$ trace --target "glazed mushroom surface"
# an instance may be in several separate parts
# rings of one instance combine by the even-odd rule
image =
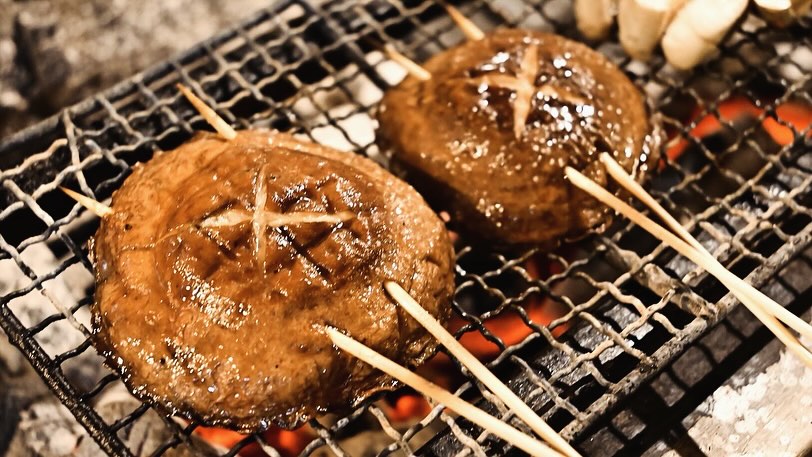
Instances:
[[[570,165],[603,184],[607,184],[605,173],[596,156],[603,151],[611,154],[635,177],[641,180],[657,158],[658,138],[641,94],[625,74],[601,54],[581,44],[553,34],[501,28],[481,40],[469,41],[432,57],[423,66],[432,76],[424,81],[411,75],[386,93],[378,113],[378,141],[391,156],[393,165],[438,209],[448,210],[457,228],[471,236],[509,245],[554,246],[562,237],[576,236],[591,228],[599,228],[607,224],[610,213],[596,201],[567,183],[562,169]]]
[[[103,218],[93,244],[97,284],[93,313],[96,342],[133,393],[174,413],[247,432],[262,430],[273,424],[290,428],[324,412],[345,410],[375,392],[395,388],[392,379],[336,350],[322,330],[332,324],[394,360],[414,368],[435,352],[436,342],[399,308],[382,287],[385,280],[397,281],[434,316],[444,322],[450,315],[454,253],[442,222],[413,189],[366,158],[316,145],[277,132],[243,131],[229,142],[212,134],[200,134],[174,151],[163,153],[136,167],[112,199],[112,214]]]

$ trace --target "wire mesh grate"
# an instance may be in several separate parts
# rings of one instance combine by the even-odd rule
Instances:
[[[72,187],[103,201],[122,183],[134,163],[148,160],[155,151],[173,149],[206,125],[174,89],[177,81],[188,85],[232,125],[295,131],[323,144],[364,154],[384,164],[387,157],[376,147],[372,114],[385,89],[403,75],[379,50],[387,42],[419,61],[464,39],[440,6],[428,1],[333,0],[316,7],[302,0],[280,2],[240,25],[41,124],[0,145],[0,262],[12,262],[22,279],[1,292],[0,326],[105,452],[114,455],[160,455],[181,445],[205,453],[208,446],[194,438],[197,425],[158,414],[168,438],[154,448],[135,450],[128,445],[128,431],[155,411],[142,403],[114,417],[100,413],[99,397],[120,384],[116,375],[102,368],[77,382],[73,366],[80,359],[100,368],[101,360],[88,340],[87,306],[92,298],[92,284],[77,294],[58,290],[60,282],[93,282],[85,244],[99,223],[58,191],[58,186]],[[482,246],[460,244],[457,255],[456,337],[479,339],[482,352],[501,377],[570,441],[667,363],[736,304],[722,286],[633,225],[617,222],[608,232],[565,244],[554,252],[494,252]],[[759,285],[770,278],[809,244],[812,233],[812,167],[809,128],[801,131],[782,108],[791,105],[812,107],[811,24],[808,17],[789,29],[773,30],[751,15],[729,36],[719,56],[690,74],[675,73],[659,56],[647,65],[625,59],[617,41],[596,43],[648,96],[680,155],[665,159],[650,187],[653,194],[736,273]],[[372,400],[345,417],[309,422],[312,438],[300,453],[309,456],[323,449],[346,456],[349,439],[373,429],[386,439],[371,450],[381,455],[412,451],[420,455],[503,454],[510,449],[464,420],[455,418],[436,406],[409,425],[397,424]],[[484,29],[506,26],[552,31],[577,38],[568,2],[553,0],[462,2],[459,9]],[[462,377],[458,394],[478,401],[484,409],[505,416],[504,408],[476,384]],[[35,295],[57,311],[36,319],[20,314],[20,304]],[[261,435],[247,436],[224,453],[233,456],[251,446],[279,456]],[[54,351],[47,335],[57,326],[73,329],[76,344]],[[751,107],[745,120],[723,114],[736,101]],[[706,137],[697,133],[707,119],[715,119],[719,130]],[[37,261],[45,248],[58,261],[50,266]],[[498,332],[497,323],[510,322],[515,332]],[[552,317],[541,311],[559,309]]]

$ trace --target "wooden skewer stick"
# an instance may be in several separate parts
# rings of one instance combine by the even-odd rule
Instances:
[[[236,138],[237,132],[211,108],[207,105],[188,88],[184,85],[179,83],[176,86],[178,89],[189,101],[201,115],[217,132],[220,136],[229,141]]]
[[[560,457],[560,454],[541,442],[525,434],[513,427],[460,398],[448,391],[390,360],[379,353],[333,328],[326,326],[325,331],[336,346],[363,361],[395,378],[426,396],[456,412],[486,430],[512,444],[533,456],[541,456]]]
[[[626,189],[638,198],[650,208],[676,233],[685,241],[708,258],[708,260],[724,268],[712,254],[705,249],[700,243],[637,182],[607,153],[601,153],[600,158],[601,162],[606,166],[608,173]],[[765,311],[773,315],[798,333],[812,340],[812,326],[799,317],[792,313],[751,285],[731,273],[730,275],[725,275],[728,281],[718,278],[727,287],[740,299],[742,294],[749,294],[758,302]]]
[[[82,206],[89,210],[101,218],[113,214],[113,210],[112,208],[84,195],[67,188],[61,186],[58,188]]]
[[[598,184],[571,167],[565,167],[565,174],[572,183],[616,211],[622,214],[654,236],[667,244],[672,248],[719,279],[733,274],[720,265],[708,261],[707,257],[684,241],[655,222],[616,197]],[[748,295],[743,295],[740,300],[772,333],[807,365],[812,368],[812,353],[806,348],[773,316],[767,313]]]
[[[421,66],[398,51],[390,44],[384,45],[384,49],[388,57],[403,67],[411,75],[423,81],[427,81],[432,78],[431,74]]]
[[[490,390],[539,436],[564,455],[571,457],[579,456],[578,452],[574,449],[524,402],[503,383],[483,364],[457,341],[446,329],[405,291],[401,286],[394,282],[388,281],[383,284],[387,291],[399,305],[403,308],[424,327],[485,385]]]
[[[473,41],[482,40],[485,36],[484,32],[469,19],[462,14],[458,9],[451,5],[443,4],[449,15],[468,39]]]

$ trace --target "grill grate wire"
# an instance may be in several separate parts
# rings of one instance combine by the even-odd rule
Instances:
[[[88,308],[92,291],[72,304],[50,295],[48,284],[74,270],[93,271],[84,244],[98,224],[58,191],[58,186],[72,187],[104,201],[126,177],[132,164],[149,159],[156,150],[171,150],[206,125],[174,89],[176,81],[188,85],[232,125],[297,131],[313,140],[366,155],[385,164],[386,158],[374,143],[374,124],[369,117],[390,81],[392,64],[379,52],[380,43],[391,43],[418,62],[464,39],[437,3],[415,0],[333,0],[316,7],[302,0],[278,2],[239,26],[23,132],[0,145],[0,261],[11,260],[31,282],[0,297],[0,325],[57,396],[108,455],[131,456],[122,433],[152,408],[145,404],[112,421],[105,421],[93,404],[101,393],[121,381],[108,370],[91,388],[81,389],[65,373],[64,364],[93,350],[89,339],[74,349],[54,355],[45,351],[36,338],[51,326],[69,323],[86,336],[91,333],[75,316]],[[632,225],[619,221],[607,232],[564,244],[557,252],[493,252],[481,246],[463,245],[458,248],[455,311],[465,324],[456,335],[477,331],[498,347],[500,353],[490,366],[570,441],[659,370],[737,304],[719,284]],[[812,236],[812,168],[808,130],[800,132],[774,113],[788,101],[812,106],[812,68],[793,59],[812,50],[812,23],[808,17],[787,30],[772,30],[750,15],[728,38],[719,56],[688,75],[673,72],[659,56],[647,65],[627,60],[614,40],[596,44],[647,93],[664,126],[690,143],[678,160],[667,160],[649,187],[654,195],[739,275],[762,285],[808,245]],[[409,428],[396,428],[376,405],[370,402],[328,426],[311,420],[316,437],[301,454],[309,455],[325,445],[337,455],[347,455],[342,440],[372,423],[392,439],[379,456],[412,448],[418,455],[499,454],[511,451],[463,419],[455,419],[436,406],[428,416]],[[551,31],[577,38],[567,3],[554,0],[474,0],[458,6],[485,30],[504,25]],[[724,134],[712,141],[699,141],[689,133],[698,125],[690,110],[722,119],[719,107],[730,97],[744,97],[763,110],[749,126],[722,120]],[[47,295],[60,312],[27,326],[14,312],[14,301],[33,294]],[[485,326],[488,321],[512,313],[532,332],[518,344],[507,344]],[[23,259],[25,250],[44,244],[60,255],[60,265],[52,271],[37,271]],[[161,416],[174,437],[146,454],[159,455],[188,440],[198,424],[183,424]],[[548,324],[533,321],[525,305],[541,298],[569,311]],[[469,380],[458,389],[460,394],[477,400],[485,409],[504,416],[504,408]],[[769,115],[793,134],[790,142],[782,146],[765,139],[762,123]],[[439,421],[450,425],[418,450],[409,443],[421,430]],[[262,437],[249,435],[225,455],[233,455]],[[538,276],[529,265],[546,265],[552,273]],[[570,328],[557,339],[553,331]],[[743,161],[754,164],[749,168],[736,167]]]

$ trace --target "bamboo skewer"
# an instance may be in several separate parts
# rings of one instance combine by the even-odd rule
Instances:
[[[523,401],[501,381],[483,364],[465,348],[433,317],[404,290],[401,286],[394,282],[388,281],[383,284],[387,291],[399,305],[403,308],[425,328],[485,385],[490,390],[540,437],[549,443],[560,452],[571,457],[579,456],[578,452],[574,449]]]
[[[462,14],[458,9],[451,5],[444,4],[446,11],[458,27],[469,40],[475,41],[483,39],[485,36],[484,32],[469,19]]]
[[[58,188],[82,206],[97,215],[98,217],[103,218],[114,213],[112,208],[93,199],[70,189],[61,186]]]
[[[638,198],[650,208],[676,233],[685,241],[706,257],[710,261],[724,268],[712,254],[705,249],[700,243],[637,182],[607,153],[601,153],[600,158],[601,162],[606,166],[608,173],[626,189]],[[725,276],[728,281],[718,278],[727,287],[739,298],[741,294],[751,295],[760,306],[767,312],[773,315],[798,333],[812,340],[812,326],[748,283],[732,274]]]
[[[389,58],[400,65],[411,75],[423,81],[431,80],[432,77],[430,72],[429,72],[421,66],[398,51],[390,44],[386,44],[384,47],[385,52]]]
[[[572,183],[605,204],[628,218],[693,262],[700,266],[719,279],[729,281],[732,274],[718,263],[709,262],[706,256],[683,240],[633,208],[590,179],[571,167],[566,167],[565,174]],[[783,343],[806,364],[812,368],[812,353],[805,347],[772,315],[768,313],[749,295],[744,294],[739,298],[746,307]]]
[[[176,86],[178,89],[189,101],[201,115],[217,132],[220,136],[229,141],[236,139],[237,132],[211,108],[207,105],[188,88],[179,82]]]
[[[456,412],[486,430],[512,444],[533,456],[542,456],[559,457],[560,454],[543,443],[523,433],[515,428],[469,403],[448,391],[390,360],[379,353],[331,327],[326,327],[325,331],[336,346],[372,366],[395,378],[426,396]]]

